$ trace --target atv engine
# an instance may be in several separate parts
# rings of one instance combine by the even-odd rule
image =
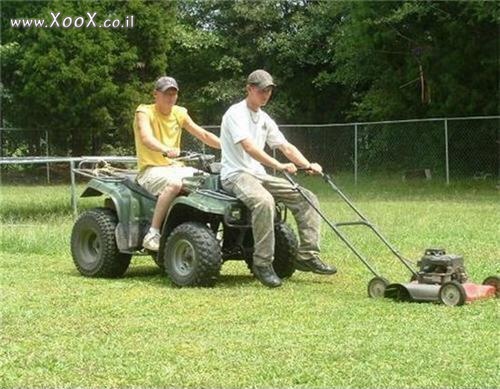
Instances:
[[[463,257],[455,254],[446,254],[445,249],[427,249],[423,257],[417,264],[420,268],[418,272],[417,281],[423,284],[442,284],[451,281],[456,281],[462,284],[466,282],[468,278],[465,270]]]

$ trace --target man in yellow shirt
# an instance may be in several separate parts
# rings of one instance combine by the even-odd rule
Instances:
[[[193,175],[193,168],[172,164],[171,158],[177,157],[180,152],[181,133],[183,128],[201,141],[209,146],[220,149],[220,142],[217,136],[205,130],[194,122],[187,113],[187,109],[176,105],[179,89],[176,80],[171,77],[163,76],[156,81],[154,93],[155,104],[142,104],[137,107],[134,122],[134,135],[139,171],[137,182],[147,190],[158,197],[150,229],[143,240],[143,247],[149,250],[159,251],[160,231],[161,225],[173,200],[178,194],[182,187],[182,178]]]

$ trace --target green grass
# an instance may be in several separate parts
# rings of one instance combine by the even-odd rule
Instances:
[[[338,266],[340,272],[332,277],[297,273],[276,291],[265,288],[250,275],[242,262],[225,263],[218,284],[213,288],[176,288],[163,276],[148,257],[136,257],[124,278],[115,280],[83,278],[72,264],[69,245],[72,222],[68,187],[6,186],[0,191],[0,284],[1,290],[0,387],[212,387],[231,388],[254,387],[472,387],[477,388],[498,387],[500,358],[498,343],[498,301],[489,300],[454,308],[433,304],[401,303],[367,298],[366,287],[371,275],[327,228],[323,228],[322,246],[325,260]],[[383,179],[364,182],[356,187],[340,176],[341,185],[360,208],[406,256],[416,260],[427,247],[438,246],[465,255],[468,272],[476,282],[499,272],[500,258],[499,240],[500,210],[498,192],[488,183],[457,184],[446,187],[439,184],[403,183]],[[389,280],[408,280],[408,273],[367,231],[358,227],[345,230]],[[324,184],[306,178],[305,184],[319,194],[323,210],[334,220],[348,220],[354,217]],[[85,208],[97,205],[96,199],[85,202]]]

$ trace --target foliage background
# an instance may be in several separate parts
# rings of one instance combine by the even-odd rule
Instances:
[[[1,56],[2,126],[50,129],[52,155],[98,154],[132,146],[131,125],[135,105],[151,100],[152,82],[162,74],[172,75],[179,81],[182,92],[179,103],[186,105],[197,123],[218,124],[227,107],[243,97],[245,76],[255,68],[265,68],[275,76],[279,86],[268,109],[279,123],[315,123],[499,114],[499,3],[494,1],[456,2],[416,1],[363,2],[307,0],[247,1],[196,0],[180,1],[21,1],[1,1]],[[74,17],[98,11],[98,20],[134,15],[136,23],[133,29],[11,28],[10,18],[45,18],[50,21],[50,11]],[[36,154],[37,142],[32,141],[30,153]],[[397,142],[397,133],[390,141]]]

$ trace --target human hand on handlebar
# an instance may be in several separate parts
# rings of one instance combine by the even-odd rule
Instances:
[[[180,149],[175,147],[173,148],[167,148],[163,155],[168,157],[169,158],[175,158],[179,156],[180,154]]]
[[[317,163],[311,163],[308,170],[312,174],[321,174],[323,171],[322,166]]]
[[[307,166],[298,168],[298,170],[301,170],[307,173],[308,174],[314,175],[318,174],[322,174],[323,172],[322,166],[317,163],[311,163]]]
[[[297,172],[297,167],[292,163],[281,163],[278,168],[277,170],[281,171],[285,171],[288,173],[293,174]]]

